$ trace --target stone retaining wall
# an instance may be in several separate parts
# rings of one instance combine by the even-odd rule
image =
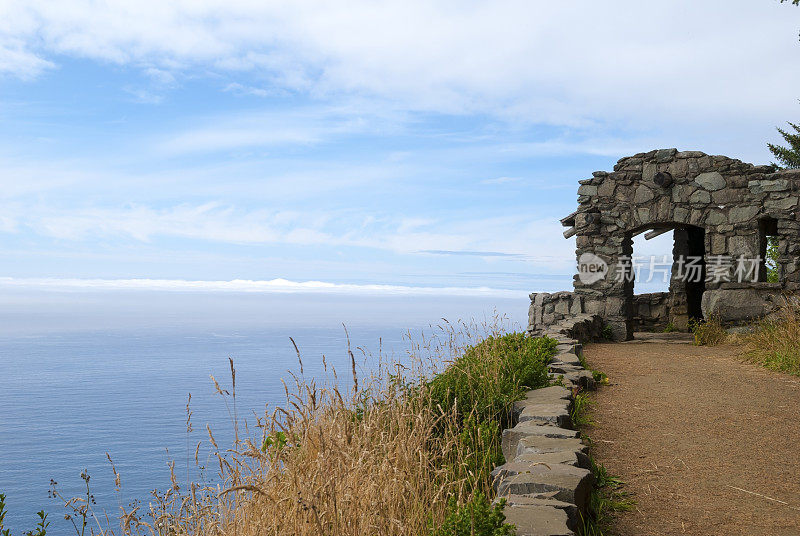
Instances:
[[[657,293],[646,293],[632,296],[632,302],[631,321],[633,324],[634,331],[646,331],[650,332],[661,331],[670,323],[670,293],[666,292],[661,292]]]
[[[507,499],[504,511],[508,522],[516,525],[518,536],[561,536],[574,535],[587,514],[594,478],[591,472],[587,445],[582,443],[579,432],[572,425],[570,413],[575,393],[581,389],[595,389],[595,382],[592,374],[581,366],[580,359],[583,338],[573,337],[572,333],[592,334],[598,325],[602,325],[598,317],[584,315],[556,328],[551,328],[541,334],[558,340],[557,353],[548,367],[553,378],[561,378],[563,384],[529,391],[525,399],[514,404],[513,413],[515,427],[503,431],[502,448],[507,463],[493,470],[494,484],[498,497]]]
[[[534,336],[541,336],[545,331],[549,330],[569,335],[580,340],[591,340],[601,336],[603,325],[601,317],[597,317],[597,326],[581,324],[581,320],[596,317],[598,312],[593,306],[597,301],[586,303],[583,297],[573,292],[563,291],[554,293],[530,293],[531,304],[529,309],[528,332]],[[573,330],[587,328],[590,332],[573,335]]]

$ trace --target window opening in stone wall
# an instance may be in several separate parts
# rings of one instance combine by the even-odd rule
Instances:
[[[778,243],[777,220],[773,218],[767,217],[759,220],[759,256],[761,260],[761,264],[759,268],[758,280],[762,282],[776,283],[780,282],[780,267],[777,261],[778,253]]]

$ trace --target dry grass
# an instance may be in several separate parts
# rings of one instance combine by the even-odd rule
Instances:
[[[713,316],[706,320],[692,323],[690,327],[694,337],[694,344],[700,346],[714,346],[725,342],[728,337],[728,334],[722,325],[718,317]]]
[[[335,383],[320,386],[299,376],[288,390],[286,405],[258,420],[257,433],[247,434],[228,450],[220,450],[209,429],[209,438],[218,470],[217,485],[182,484],[174,476],[169,490],[154,494],[149,507],[123,511],[119,529],[97,520],[89,507],[88,516],[100,534],[195,535],[342,535],[427,535],[443,524],[455,505],[465,505],[480,495],[493,495],[487,469],[502,459],[499,443],[499,422],[486,417],[486,401],[507,414],[511,403],[522,391],[517,382],[509,389],[509,358],[496,342],[503,328],[497,320],[491,327],[462,324],[457,329],[443,324],[436,336],[414,344],[407,364],[381,363],[375,374],[365,379],[359,378],[350,348],[352,387],[344,391]],[[443,396],[442,383],[429,381],[444,362],[448,367],[459,384],[456,390],[475,389],[459,396]],[[235,403],[235,372],[231,363],[232,387],[230,395],[217,384],[218,392]],[[544,344],[539,351],[542,371],[552,346]],[[526,372],[533,382],[541,382],[540,371]],[[191,429],[191,413],[187,405],[187,431]],[[464,399],[475,400],[473,407],[464,407]],[[488,336],[488,343],[474,346]]]
[[[795,297],[787,297],[785,303],[777,313],[759,322],[752,331],[743,337],[749,348],[747,354],[749,359],[768,368],[797,375],[800,375],[800,305]]]

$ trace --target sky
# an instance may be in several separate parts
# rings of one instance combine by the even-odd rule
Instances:
[[[225,0],[65,2],[0,0],[0,289],[16,296],[56,289],[186,290],[379,294],[524,297],[529,291],[569,289],[574,271],[574,240],[564,240],[558,220],[575,209],[577,181],[629,154],[669,147],[725,155],[756,163],[769,163],[766,141],[780,141],[774,127],[798,118],[800,8],[770,0],[564,2],[441,0],[290,2]],[[669,243],[662,240],[650,248],[669,254]]]

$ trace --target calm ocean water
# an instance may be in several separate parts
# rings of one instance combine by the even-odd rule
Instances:
[[[297,328],[238,332],[181,331],[89,332],[0,338],[0,377],[4,380],[0,395],[0,491],[6,494],[9,512],[5,522],[15,535],[33,527],[36,511],[43,508],[50,513],[52,534],[69,534],[70,529],[57,502],[47,498],[50,479],[55,480],[66,497],[81,491],[80,471],[87,468],[98,506],[113,515],[132,499],[146,500],[151,489],[169,487],[168,461],[175,459],[178,478],[186,478],[187,441],[185,405],[191,392],[194,430],[189,436],[191,456],[198,441],[206,439],[205,425],[210,424],[221,447],[231,443],[234,429],[224,402],[215,392],[209,374],[213,374],[224,388],[230,388],[229,356],[235,360],[238,414],[253,423],[253,411],[263,414],[264,405],[285,401],[282,379],[289,379],[288,371],[299,371],[296,353],[288,338],[292,336],[302,351],[305,376],[322,375],[322,355],[347,378],[350,367],[343,328]],[[403,330],[397,326],[348,327],[352,344],[365,346],[377,353],[380,337],[385,351],[401,354],[406,347]],[[116,494],[106,451],[110,454],[122,477],[122,494]]]
[[[221,448],[232,445],[234,428],[224,401],[216,392],[209,376],[213,374],[224,388],[230,389],[229,357],[233,358],[237,374],[237,405],[239,418],[253,424],[253,412],[263,416],[265,404],[272,406],[285,402],[284,381],[300,370],[290,335],[300,347],[306,377],[323,378],[322,354],[348,383],[350,366],[342,320],[346,319],[352,345],[363,374],[373,368],[376,360],[365,359],[357,345],[376,355],[380,344],[384,353],[402,360],[409,348],[407,334],[427,330],[441,318],[487,318],[495,308],[515,314],[513,321],[525,320],[526,300],[415,298],[350,299],[346,297],[297,296],[117,294],[81,294],[1,295],[0,326],[0,492],[7,495],[6,527],[16,536],[34,526],[38,509],[46,510],[52,523],[47,533],[56,536],[75,534],[64,517],[63,505],[47,497],[51,478],[57,482],[60,492],[68,498],[82,492],[81,471],[88,470],[98,509],[113,517],[134,499],[146,503],[152,489],[166,489],[170,483],[168,463],[174,459],[177,478],[186,481],[188,458],[190,477],[197,478],[192,461],[198,441],[207,443],[206,424],[210,425]],[[122,492],[114,492],[114,478],[105,454],[109,452],[122,478]],[[194,431],[187,438],[185,405],[190,392]],[[201,464],[208,457],[208,450],[201,450]]]

